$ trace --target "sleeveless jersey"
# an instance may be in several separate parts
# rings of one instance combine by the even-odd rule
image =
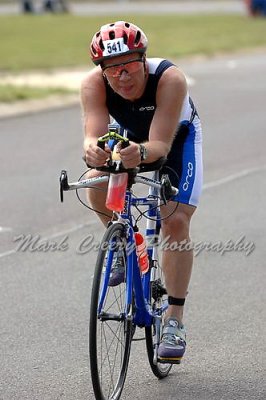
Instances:
[[[129,136],[132,140],[136,139],[137,142],[148,140],[149,130],[156,108],[156,93],[159,80],[165,70],[174,65],[170,61],[158,58],[148,58],[147,60],[149,67],[149,74],[144,93],[140,98],[133,102],[125,99],[115,92],[114,92],[105,79],[106,91],[106,104],[110,114],[120,126],[128,131]],[[192,122],[197,112],[188,92],[184,100],[179,122],[186,120]]]

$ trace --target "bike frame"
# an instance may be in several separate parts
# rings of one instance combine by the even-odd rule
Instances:
[[[140,327],[151,326],[155,317],[159,315],[158,311],[152,311],[149,303],[150,295],[150,283],[153,279],[152,275],[154,272],[152,267],[157,267],[153,264],[157,258],[157,249],[155,245],[157,243],[157,239],[160,227],[159,195],[158,190],[160,183],[156,180],[159,172],[155,171],[155,179],[151,179],[141,176],[136,177],[135,182],[147,183],[150,187],[148,196],[144,197],[133,197],[132,193],[129,189],[126,193],[125,206],[123,211],[118,214],[118,220],[112,223],[121,223],[125,226],[127,241],[127,268],[124,318],[131,318],[131,313],[134,293],[135,308],[133,318],[134,324]],[[147,251],[151,263],[149,270],[141,277],[136,251],[133,224],[133,219],[131,209],[135,206],[144,206],[148,207],[147,216],[148,218],[146,226],[146,238],[148,245]],[[98,312],[101,316],[101,309],[103,305],[105,296],[108,289],[108,282],[113,260],[113,251],[108,252],[108,258],[106,267],[105,278],[100,297]],[[168,304],[166,301],[159,313],[161,314],[168,308]]]

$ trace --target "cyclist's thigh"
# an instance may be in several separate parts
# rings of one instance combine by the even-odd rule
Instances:
[[[182,122],[173,143],[172,148],[168,156],[168,160],[165,167],[163,168],[162,173],[168,173],[171,181],[172,185],[178,187],[179,193],[172,200],[193,206],[197,206],[199,202],[202,186],[203,169],[202,164],[202,134],[200,120],[196,115],[192,124],[187,121]]]
[[[102,183],[97,183],[94,187],[86,189],[87,195],[87,197],[89,201],[91,206],[96,207],[96,209],[101,210],[104,208],[105,201],[107,192],[108,182],[100,182]],[[108,174],[94,169],[90,169],[86,174],[86,179],[95,178],[105,175],[109,175]]]
[[[102,176],[109,175],[108,173],[104,172],[98,171],[95,169],[91,169],[87,171],[86,176],[87,179],[92,178],[94,178]]]

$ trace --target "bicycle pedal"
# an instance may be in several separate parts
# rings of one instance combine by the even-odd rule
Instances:
[[[158,363],[165,364],[178,364],[178,366],[181,362],[181,358],[177,359],[162,359],[158,358],[157,361]]]

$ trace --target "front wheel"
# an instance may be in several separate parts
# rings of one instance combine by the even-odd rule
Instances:
[[[118,258],[121,264],[121,256],[125,269],[125,275],[126,277],[127,262],[125,254],[126,243],[125,230],[124,226],[119,223],[114,223],[107,230],[102,240],[96,264],[91,299],[89,337],[89,345],[91,376],[95,396],[97,400],[118,400],[121,395],[126,377],[129,360],[133,328],[131,319],[129,316],[129,309],[125,303],[126,295],[126,280],[116,286],[109,286],[108,283],[112,269]]]

